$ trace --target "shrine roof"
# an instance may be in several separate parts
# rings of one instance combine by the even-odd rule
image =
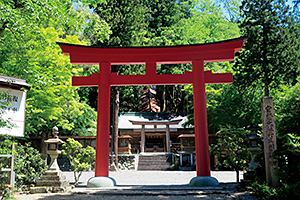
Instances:
[[[205,62],[209,62],[230,61],[234,59],[234,53],[241,50],[242,47],[247,38],[245,37],[242,37],[233,39],[221,41],[217,42],[187,45],[163,46],[151,46],[115,47],[98,47],[78,45],[58,42],[57,43],[61,48],[64,54],[69,55],[72,63],[75,64],[98,64],[102,62],[109,62],[113,65],[134,64],[144,64],[147,62],[154,62],[162,64],[185,63],[189,63],[195,60],[202,60]]]
[[[176,124],[176,125],[180,123],[182,120],[183,119],[179,119],[175,120],[153,120],[149,121],[141,120],[136,121],[134,120],[128,120],[134,125],[165,125]]]
[[[146,129],[153,129],[154,122],[157,122],[157,129],[161,129],[165,130],[165,127],[164,122],[175,122],[175,124],[170,124],[170,128],[175,129],[183,129],[185,128],[183,124],[188,121],[186,114],[182,113],[167,113],[135,112],[127,112],[125,113],[120,113],[119,120],[119,129],[126,130],[130,130],[141,129],[141,125],[135,125],[130,122],[131,121],[144,122],[145,124],[149,122],[151,124],[147,125],[146,124]],[[191,127],[186,127],[189,128],[193,128]],[[161,122],[163,123],[158,123]]]

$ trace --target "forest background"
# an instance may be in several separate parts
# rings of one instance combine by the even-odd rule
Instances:
[[[51,0],[0,0],[0,74],[25,79],[32,87],[27,93],[26,112],[25,137],[39,136],[48,137],[54,126],[58,127],[61,135],[96,135],[97,88],[77,88],[71,86],[71,76],[87,76],[99,71],[99,66],[71,65],[68,56],[63,55],[56,42],[61,42],[93,46],[158,46],[192,44],[215,42],[245,36],[249,38],[243,50],[236,54],[235,62],[205,63],[205,69],[215,73],[228,72],[233,73],[234,80],[233,84],[215,85],[206,85],[208,124],[209,134],[215,134],[225,129],[236,130],[252,123],[262,124],[260,100],[265,96],[272,96],[274,100],[277,134],[280,138],[291,134],[296,138],[300,136],[300,106],[299,59],[300,31],[298,1],[288,4],[281,0],[218,0],[214,1],[208,0],[125,0],[79,1],[63,0],[59,1]],[[183,112],[188,114],[190,124],[193,124],[193,98],[191,85],[156,86],[156,98],[161,111],[174,113]],[[111,88],[112,125],[114,125],[114,116],[118,116],[118,112],[140,111],[141,97],[150,86],[128,86],[124,87]],[[179,64],[175,65],[157,65],[158,74],[182,73],[186,70],[191,71],[191,64]],[[145,74],[145,66],[137,65],[113,66],[112,71],[122,74]]]
[[[262,13],[260,17],[246,15],[241,5],[251,1],[222,0],[218,1],[203,0],[187,1],[142,1],[138,0],[122,1],[83,1],[79,2],[66,0],[58,2],[54,1],[6,1],[2,0],[0,6],[0,74],[24,79],[32,86],[27,95],[25,136],[36,136],[51,133],[52,126],[58,126],[62,135],[83,135],[96,134],[97,88],[77,88],[71,86],[71,76],[87,76],[99,71],[99,66],[71,65],[67,56],[63,55],[56,41],[62,42],[94,46],[158,46],[192,44],[213,42],[245,36],[250,37],[246,43],[246,49],[237,55],[235,62],[213,63],[207,63],[204,69],[216,72],[231,72],[234,76],[234,83],[223,85],[206,85],[209,133],[214,134],[223,127],[231,127],[240,128],[252,123],[261,124],[260,100],[264,95],[265,87],[264,78],[260,70],[253,71],[268,61],[254,61],[249,65],[245,59],[251,60],[255,57],[261,58],[258,52],[264,52],[263,47],[267,48],[266,53],[269,60],[274,60],[274,66],[271,74],[270,96],[274,97],[277,121],[279,125],[287,114],[291,118],[299,116],[296,105],[293,109],[287,109],[296,104],[295,90],[299,89],[298,83],[299,69],[299,41],[298,6],[289,9],[290,13],[276,13],[282,17],[291,16],[293,24],[273,19],[272,23],[282,23],[277,25],[291,30],[269,30],[270,39],[275,33],[280,37],[267,41],[262,33],[255,34],[246,32],[247,28],[241,26],[247,22],[266,18],[269,13]],[[192,112],[192,85],[176,85],[174,86],[156,86],[156,92],[161,112],[182,112],[190,114],[190,123],[193,123]],[[149,86],[129,86],[118,88],[120,95],[120,112],[141,111],[137,108],[141,103],[140,97]],[[182,65],[158,65],[157,73],[161,74],[172,73],[182,73],[186,70],[191,70],[191,64]],[[111,69],[121,74],[145,74],[145,66],[115,66]],[[275,39],[280,40],[276,45],[280,47],[279,51],[285,48],[290,52],[271,52],[275,48],[262,42],[275,42]],[[286,6],[285,1],[266,1],[275,5]],[[293,125],[286,132],[295,133],[300,129]],[[285,71],[280,69],[276,63],[283,63]],[[284,121],[279,127],[289,125]],[[113,90],[111,102],[115,102]],[[253,32],[257,32],[262,27],[257,27]],[[253,52],[253,57],[248,56],[249,52]],[[289,110],[294,113],[285,113]],[[285,18],[280,20],[290,20]]]

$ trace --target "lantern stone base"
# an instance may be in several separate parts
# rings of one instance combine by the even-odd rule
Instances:
[[[64,187],[69,186],[69,182],[66,178],[62,173],[61,171],[57,171],[47,170],[43,176],[37,181],[36,186],[45,186],[60,187]]]
[[[116,181],[113,178],[109,177],[93,177],[89,179],[87,183],[87,187],[90,188],[109,187],[112,187],[116,185]]]
[[[36,182],[36,187],[31,187],[30,189],[30,193],[34,194],[37,193],[55,193],[66,192],[71,191],[72,187],[72,186],[69,185],[69,181],[66,178],[62,173],[63,172],[59,171],[47,170],[43,176]]]
[[[30,192],[31,194],[44,193],[60,193],[71,192],[71,191],[74,187],[74,186],[58,187],[52,187],[46,186],[42,187],[43,186],[39,187],[30,187]]]
[[[218,186],[219,184],[218,180],[217,179],[213,177],[207,176],[202,177],[198,176],[199,177],[195,177],[191,179],[189,185],[192,186],[198,186],[202,187],[211,186]]]

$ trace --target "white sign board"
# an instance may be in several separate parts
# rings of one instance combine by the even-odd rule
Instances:
[[[13,89],[0,88],[0,95],[4,95],[4,91],[7,94],[8,98],[1,98],[0,102],[1,106],[1,116],[2,120],[9,122],[9,126],[1,127],[0,128],[0,135],[9,135],[18,137],[22,137],[24,136],[25,122],[25,115],[26,95],[26,91],[15,90]]]

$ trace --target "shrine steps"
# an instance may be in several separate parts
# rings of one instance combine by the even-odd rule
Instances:
[[[144,171],[158,170],[160,171],[169,170],[171,169],[172,161],[172,154],[168,153],[170,154],[163,153],[155,154],[149,153],[151,154],[144,153],[146,154],[140,154],[139,157],[138,166],[137,170]]]

